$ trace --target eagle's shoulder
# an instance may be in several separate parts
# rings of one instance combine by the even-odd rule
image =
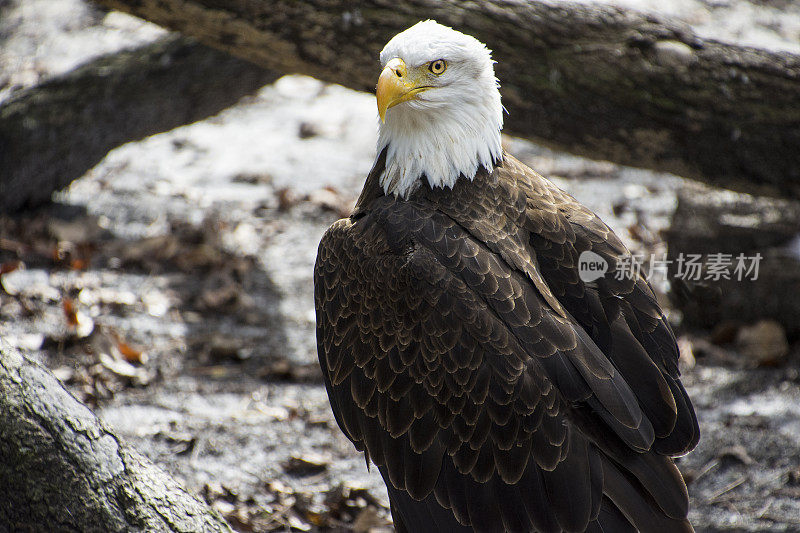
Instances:
[[[498,183],[516,191],[525,198],[524,217],[523,224],[536,235],[561,243],[575,244],[582,237],[589,238],[592,242],[605,243],[617,253],[626,253],[627,249],[621,241],[599,216],[568,193],[557,186],[551,181],[512,156],[506,154],[502,165],[496,171]]]

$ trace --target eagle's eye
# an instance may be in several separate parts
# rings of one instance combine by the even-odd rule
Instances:
[[[442,74],[446,69],[447,65],[445,59],[438,59],[429,63],[428,67],[431,72],[436,75]]]

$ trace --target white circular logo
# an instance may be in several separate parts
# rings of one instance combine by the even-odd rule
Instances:
[[[580,254],[579,259],[578,270],[580,279],[586,283],[592,282],[604,276],[608,270],[608,263],[603,257],[589,250],[586,250]]]

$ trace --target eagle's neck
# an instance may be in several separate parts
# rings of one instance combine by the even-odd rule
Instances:
[[[481,166],[491,172],[502,157],[501,135],[502,123],[502,109],[499,92],[495,96],[481,100],[462,102],[459,106],[417,107],[403,105],[390,109],[385,122],[379,126],[378,155],[386,148],[386,158],[384,170],[380,177],[380,184],[386,194],[406,198],[422,184],[423,176],[431,188],[442,187],[452,188],[459,176],[472,180]]]

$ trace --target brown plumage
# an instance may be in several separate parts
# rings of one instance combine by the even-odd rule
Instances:
[[[614,266],[628,251],[612,231],[586,207],[507,154],[491,174],[481,171],[473,180],[459,179],[452,190],[421,185],[407,200],[385,195],[377,183],[385,157],[378,158],[352,215],[331,225],[320,244],[315,271],[318,353],[335,418],[347,437],[378,467],[388,487],[395,523],[399,531],[457,531],[467,526],[477,531],[648,531],[689,531],[686,487],[670,456],[691,451],[700,437],[695,414],[679,378],[676,340],[646,280],[606,276],[589,285],[578,277],[577,260],[581,251],[592,250]]]
[[[318,354],[334,415],[345,435],[377,466],[387,486],[396,529],[409,532],[506,531],[640,531],[657,532],[689,531],[687,490],[671,457],[692,450],[700,436],[694,411],[679,380],[677,343],[646,279],[612,275],[631,253],[599,218],[567,194],[501,150],[502,106],[489,50],[476,39],[428,20],[395,36],[381,52],[382,70],[376,92],[380,118],[379,154],[351,217],[336,222],[321,239],[315,271]],[[608,263],[610,274],[586,284],[579,275],[579,255],[589,250]]]

